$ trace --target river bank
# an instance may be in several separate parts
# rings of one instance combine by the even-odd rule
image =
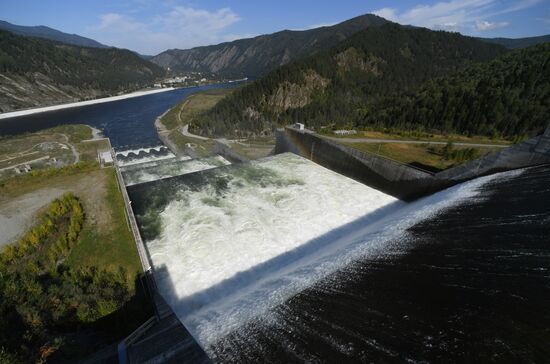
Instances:
[[[70,103],[22,110],[5,113],[0,113],[0,119],[4,119],[21,116],[34,114],[44,112],[64,109],[97,104],[109,102],[122,100],[132,98],[174,90],[175,88],[169,87],[171,88],[153,89],[154,90],[138,91],[134,92],[117,96],[108,97],[91,100]]]

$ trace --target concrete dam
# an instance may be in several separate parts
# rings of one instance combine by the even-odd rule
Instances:
[[[198,159],[166,154],[158,149],[119,167],[136,226],[150,273],[152,296],[157,306],[157,323],[141,331],[125,348],[125,360],[132,362],[318,362],[393,360],[432,361],[442,357],[468,360],[464,353],[498,353],[503,360],[518,358],[521,338],[540,318],[550,297],[545,273],[550,247],[528,238],[533,231],[539,236],[548,236],[550,216],[545,203],[550,200],[545,188],[550,177],[550,129],[540,136],[467,164],[434,174],[342,146],[310,133],[288,128],[278,132],[274,156],[240,164],[233,151],[217,148],[219,155]],[[481,320],[494,305],[499,305],[498,315],[516,317],[518,304],[538,317],[523,318],[522,324],[499,320],[511,334],[500,341],[474,342],[460,335],[465,330],[477,335],[472,323]],[[518,277],[513,285],[497,279],[477,281],[472,271],[498,275],[517,269],[533,272]],[[469,295],[469,313],[456,301],[447,301],[433,294],[440,291],[451,297]],[[500,330],[491,320],[479,336],[494,338]],[[504,264],[498,264],[483,249],[507,258]],[[515,202],[511,197],[529,188],[532,193]],[[510,292],[510,296],[486,296],[485,292]],[[511,255],[512,245],[526,254]],[[472,260],[468,254],[475,249],[480,259]],[[475,218],[493,222],[480,227]],[[525,297],[527,301],[515,302],[514,295]],[[442,257],[443,245],[449,254]]]
[[[300,130],[290,127],[277,131],[276,153],[291,152],[297,154],[344,175],[402,199],[410,201],[415,199],[471,179],[493,173],[550,163],[550,125],[543,134],[516,145],[507,148],[501,151],[443,171],[438,173],[432,173],[370,153],[360,151],[321,137],[306,130]]]

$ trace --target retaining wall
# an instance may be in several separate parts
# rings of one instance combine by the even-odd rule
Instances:
[[[276,142],[275,153],[291,152],[302,156],[339,173],[403,200],[413,200],[419,197],[433,193],[456,184],[481,176],[497,172],[537,165],[550,163],[550,127],[547,128],[544,134],[468,163],[437,173],[432,173],[370,153],[357,150],[324,138],[307,130],[298,130],[290,127],[276,131]]]

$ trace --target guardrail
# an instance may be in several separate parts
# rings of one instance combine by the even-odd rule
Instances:
[[[157,316],[153,316],[135,330],[128,336],[119,343],[117,349],[118,353],[119,363],[123,364],[128,363],[128,359],[127,348],[135,342],[141,337],[154,325],[158,322]]]
[[[115,158],[114,160],[114,164],[120,189],[125,203],[125,207],[130,227],[135,239],[136,245],[144,273],[151,269],[151,265],[142,239],[135,218],[131,204],[121,172]]]

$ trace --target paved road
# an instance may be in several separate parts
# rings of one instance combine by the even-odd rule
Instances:
[[[190,124],[185,124],[181,130],[181,133],[185,136],[202,140],[209,140],[209,138],[203,137],[198,135],[192,134],[188,131],[189,125]]]
[[[428,144],[445,145],[449,142],[437,141],[408,140],[386,139],[360,138],[340,138],[318,135],[331,140],[348,143],[390,143],[413,144]],[[487,144],[474,143],[460,142],[453,142],[453,145],[458,146],[481,147],[487,147],[506,148],[511,145]]]
[[[77,164],[80,160],[80,155],[74,146],[69,142],[69,138],[66,134],[62,133],[58,134],[62,136],[63,136],[67,145],[69,146],[75,159],[74,165],[75,164]]]

